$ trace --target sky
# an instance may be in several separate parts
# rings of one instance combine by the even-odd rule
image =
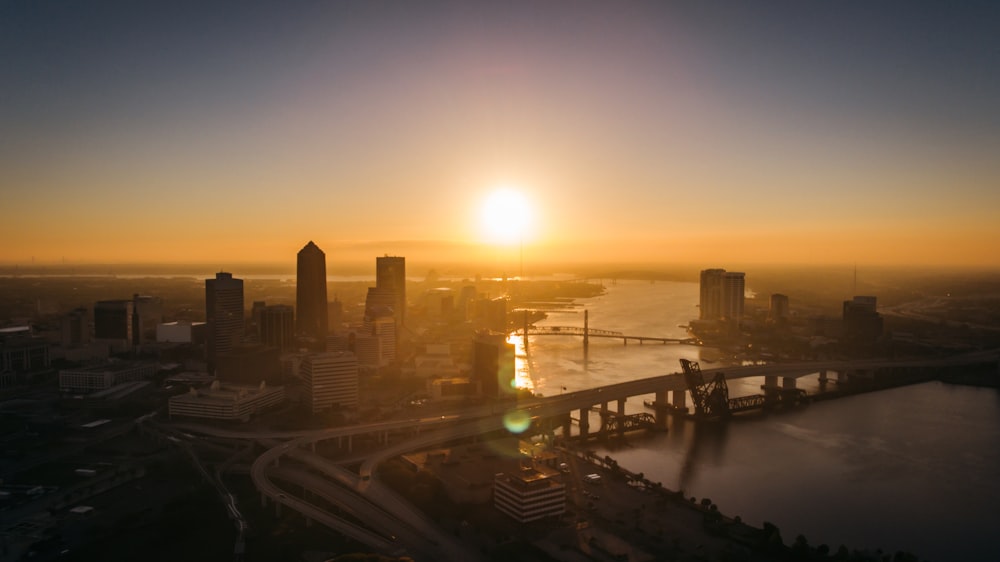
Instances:
[[[422,261],[483,260],[506,264],[583,261],[689,263],[726,267],[727,263],[856,264],[1000,267],[1000,3],[987,1],[689,2],[186,2],[0,0],[0,264],[293,262],[297,250],[313,239],[333,262],[390,253]],[[501,245],[485,229],[482,206],[498,188],[519,191],[530,207],[531,224]]]

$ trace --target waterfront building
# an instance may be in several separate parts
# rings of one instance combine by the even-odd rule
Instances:
[[[244,300],[243,279],[233,278],[231,273],[219,272],[214,279],[205,279],[206,297],[207,343],[207,359],[210,373],[214,371],[216,356],[229,351],[242,342],[244,331]]]
[[[721,306],[722,304],[721,318],[736,326],[741,323],[744,313],[745,291],[745,273],[739,272],[724,272],[722,282]]]
[[[392,293],[392,300],[391,304],[397,326],[401,327],[405,325],[406,309],[406,280],[405,257],[384,255],[376,258],[376,289]]]
[[[514,345],[507,343],[505,334],[485,331],[477,333],[473,343],[472,371],[471,377],[478,385],[483,396],[490,398],[514,397],[516,391],[515,386],[515,362]]]
[[[724,321],[737,328],[742,320],[744,314],[745,288],[745,273],[739,272],[728,272],[723,269],[708,269],[701,271],[700,280],[699,319],[705,321]]]
[[[297,253],[296,301],[297,321],[297,334],[310,339],[315,343],[322,345],[326,338],[328,327],[328,315],[326,265],[325,254],[312,240]]]
[[[507,310],[508,308],[508,299],[503,297],[499,297],[491,299],[484,296],[474,302],[474,315],[475,325],[483,329],[506,334],[508,326]]]
[[[566,495],[566,486],[561,482],[557,472],[549,468],[541,466],[533,467],[522,466],[518,469],[497,473],[494,480],[494,504],[497,509],[520,523],[525,523],[551,517],[557,517],[565,513]]]
[[[285,400],[284,386],[269,386],[262,382],[258,385],[243,385],[222,383],[216,380],[209,388],[197,389],[193,388],[187,393],[171,397],[168,402],[168,414],[171,419],[176,416],[204,418],[231,421],[235,420],[248,421],[250,417],[266,409],[282,404]]]
[[[338,406],[342,408],[356,408],[358,403],[358,382],[359,370],[358,361],[353,353],[345,352],[310,353],[303,357],[299,366],[299,374],[306,387],[309,408],[314,413]]]
[[[700,294],[699,305],[700,311],[699,318],[702,320],[718,320],[722,315],[722,280],[725,269],[707,269],[700,272]]]

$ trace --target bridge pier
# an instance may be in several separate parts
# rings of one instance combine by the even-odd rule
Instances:
[[[686,410],[686,391],[682,389],[677,390],[672,390],[672,404],[675,409],[682,410]]]
[[[584,323],[583,346],[586,352],[589,348],[589,311],[585,309],[584,312]]]
[[[774,375],[765,375],[765,381],[764,388],[778,388],[778,376]]]
[[[819,372],[819,381],[822,383],[826,383],[828,380],[828,373],[826,369],[824,369]]]
[[[627,398],[622,398],[617,401],[617,413],[620,415],[625,415],[625,406]]]
[[[579,418],[579,423],[580,435],[581,439],[586,440],[589,436],[589,419],[591,408],[587,407],[580,409]]]
[[[793,377],[782,377],[782,389],[795,389],[796,387],[797,379]]]
[[[562,427],[562,431],[563,439],[568,441],[571,437],[571,428],[572,422],[571,415],[567,414],[563,422]]]

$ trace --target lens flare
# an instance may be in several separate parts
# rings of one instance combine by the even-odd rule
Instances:
[[[504,415],[504,425],[511,433],[520,434],[527,430],[531,424],[531,417],[524,410],[511,410]]]

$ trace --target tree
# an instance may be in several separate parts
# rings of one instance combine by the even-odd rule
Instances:
[[[808,542],[805,536],[800,533],[796,538],[792,546],[792,552],[795,557],[802,559],[807,559],[809,555],[810,550]]]

